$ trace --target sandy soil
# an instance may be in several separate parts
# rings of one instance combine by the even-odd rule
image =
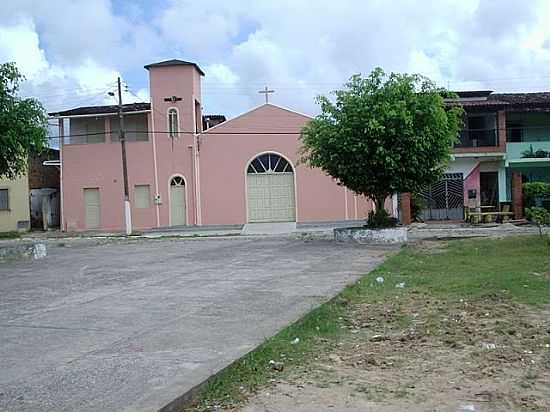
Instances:
[[[422,412],[427,411],[550,411],[550,307],[534,308],[511,303],[496,296],[480,302],[447,302],[420,295],[415,297],[398,299],[391,303],[366,304],[355,307],[349,320],[351,332],[350,337],[339,343],[328,353],[320,354],[314,364],[293,372],[288,379],[276,381],[251,397],[241,411],[249,412],[392,411]]]

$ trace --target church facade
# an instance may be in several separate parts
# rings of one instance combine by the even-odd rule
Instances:
[[[371,202],[350,192],[321,171],[300,163],[300,131],[311,117],[268,103],[227,121],[221,116],[206,116],[202,114],[201,79],[204,73],[196,64],[179,60],[171,60],[144,66],[149,72],[151,102],[124,105],[128,185],[133,229],[138,230],[192,226],[243,225],[249,223],[279,222],[314,223],[364,219],[373,206]],[[124,193],[121,145],[119,139],[118,106],[91,106],[51,113],[59,122],[61,141],[62,229],[68,231],[98,230],[103,231],[122,231],[124,227]]]

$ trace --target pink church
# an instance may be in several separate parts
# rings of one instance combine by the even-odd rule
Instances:
[[[178,60],[170,60],[145,66],[149,73],[151,103],[124,104],[128,179],[133,230],[191,226],[238,225],[267,222],[293,222],[297,224],[329,222],[365,219],[372,206],[371,202],[350,192],[321,171],[299,163],[300,131],[311,117],[271,104],[264,104],[227,121],[222,115],[206,116],[202,114],[201,79],[204,74],[197,64]],[[73,109],[50,114],[58,119],[61,139],[62,231],[100,230],[105,231],[120,231],[124,230],[123,179],[117,106],[94,106]]]

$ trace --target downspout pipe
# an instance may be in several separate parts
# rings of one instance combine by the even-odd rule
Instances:
[[[59,160],[60,164],[60,227],[61,231],[66,232],[67,229],[65,225],[64,208],[63,175],[63,160],[64,138],[64,118],[58,119],[58,124],[60,140]]]

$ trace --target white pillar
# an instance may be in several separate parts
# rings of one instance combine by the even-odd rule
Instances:
[[[132,231],[131,212],[130,202],[127,200],[124,201],[125,217],[125,229],[126,235],[131,235]]]
[[[393,194],[392,197],[392,216],[396,218],[399,216],[398,198],[397,194]]]

